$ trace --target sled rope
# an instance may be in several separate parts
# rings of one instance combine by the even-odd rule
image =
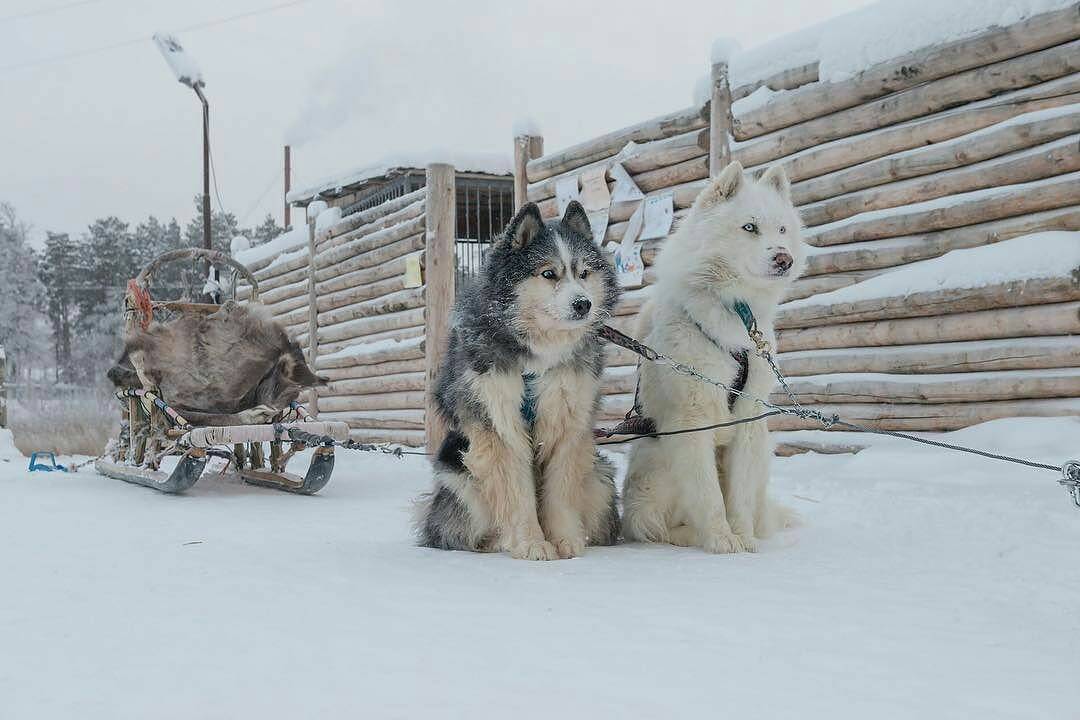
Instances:
[[[692,366],[682,363],[607,325],[601,328],[600,337],[631,351],[648,361],[668,367],[671,371],[714,386],[726,392],[745,396],[771,410],[766,413],[715,425],[658,433],[642,434],[628,439],[633,440],[664,435],[696,432],[756,421],[774,415],[787,415],[817,421],[826,429],[838,426],[861,432],[888,436],[949,450],[968,453],[995,460],[1062,473],[1058,483],[1068,491],[1076,507],[1080,508],[1080,461],[1067,461],[1060,466],[921,437],[906,433],[869,427],[845,420],[835,413],[827,415],[820,411],[804,407],[791,389],[773,357],[769,343],[758,329],[752,314],[747,317],[742,313],[737,313],[746,325],[748,334],[757,347],[758,355],[765,359],[793,404],[792,406],[779,406],[702,374]]]

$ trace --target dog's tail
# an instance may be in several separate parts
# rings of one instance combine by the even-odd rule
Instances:
[[[769,537],[781,530],[796,527],[802,524],[800,515],[793,509],[776,501],[770,497],[766,497],[764,505],[759,517],[755,519],[755,533],[758,537],[765,538]]]

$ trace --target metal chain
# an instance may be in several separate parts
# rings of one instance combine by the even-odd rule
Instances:
[[[425,452],[404,450],[400,447],[392,447],[387,444],[362,443],[351,440],[339,441],[328,435],[320,435],[306,432],[297,428],[285,428],[279,424],[275,424],[274,428],[277,435],[287,435],[290,440],[304,445],[309,448],[326,447],[340,447],[346,449],[367,452],[377,452],[392,455],[400,459],[405,455],[429,455]]]
[[[602,337],[637,353],[645,359],[667,366],[675,373],[691,377],[729,392],[748,397],[779,414],[789,415],[818,421],[825,430],[839,425],[860,432],[894,437],[941,448],[977,455],[988,458],[1062,473],[1062,477],[1058,482],[1069,491],[1075,505],[1080,509],[1080,461],[1069,461],[1061,465],[1054,465],[925,438],[901,432],[873,428],[844,420],[837,414],[827,415],[819,411],[802,406],[773,357],[770,343],[753,323],[748,329],[748,334],[756,346],[758,355],[768,363],[781,386],[792,402],[793,406],[778,406],[744,391],[737,390],[704,375],[688,364],[682,363],[608,326],[603,327]],[[684,432],[703,430],[707,428],[694,428]]]

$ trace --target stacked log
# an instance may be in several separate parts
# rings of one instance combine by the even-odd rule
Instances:
[[[405,275],[410,262],[423,263],[427,192],[423,188],[363,211],[347,215],[328,227],[310,230],[311,246],[286,247],[275,257],[259,260],[255,274],[260,283],[261,301],[306,349],[315,343],[315,370],[329,382],[317,390],[315,403],[320,418],[348,422],[353,439],[365,442],[386,442],[417,446],[424,445],[425,388],[424,331],[425,322],[424,289],[409,282]]]
[[[805,277],[794,283],[778,318],[779,360],[805,403],[888,429],[948,430],[1008,415],[1080,414],[1080,280],[1080,268],[1063,267],[1061,276],[931,293],[874,297],[852,304],[829,302],[829,294],[918,262],[1047,230],[1080,231],[1080,6],[1074,4],[962,39],[921,49],[838,81],[820,80],[816,62],[714,94],[707,106],[665,115],[527,162],[525,195],[549,218],[556,214],[555,186],[560,180],[620,162],[646,195],[673,191],[676,219],[683,217],[710,175],[710,133],[729,142],[729,155],[756,173],[771,163],[782,164],[792,181],[792,196],[802,215],[810,248]],[[609,347],[600,416],[603,422],[618,420],[632,404],[635,355]],[[664,245],[663,238],[642,244],[646,273],[641,287],[628,288],[611,324],[633,335],[638,311],[649,296],[655,258]],[[605,241],[621,241],[633,206],[612,207]],[[776,92],[764,103],[738,103],[764,85]],[[779,429],[810,429],[814,424],[785,418],[772,424]],[[730,122],[730,137],[715,130]]]

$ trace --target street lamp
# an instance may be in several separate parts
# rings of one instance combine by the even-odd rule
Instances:
[[[167,33],[155,33],[152,38],[178,81],[194,90],[203,107],[203,194],[202,199],[204,248],[211,249],[210,174],[209,161],[209,106],[202,89],[205,85],[201,70],[180,44],[176,37]]]

